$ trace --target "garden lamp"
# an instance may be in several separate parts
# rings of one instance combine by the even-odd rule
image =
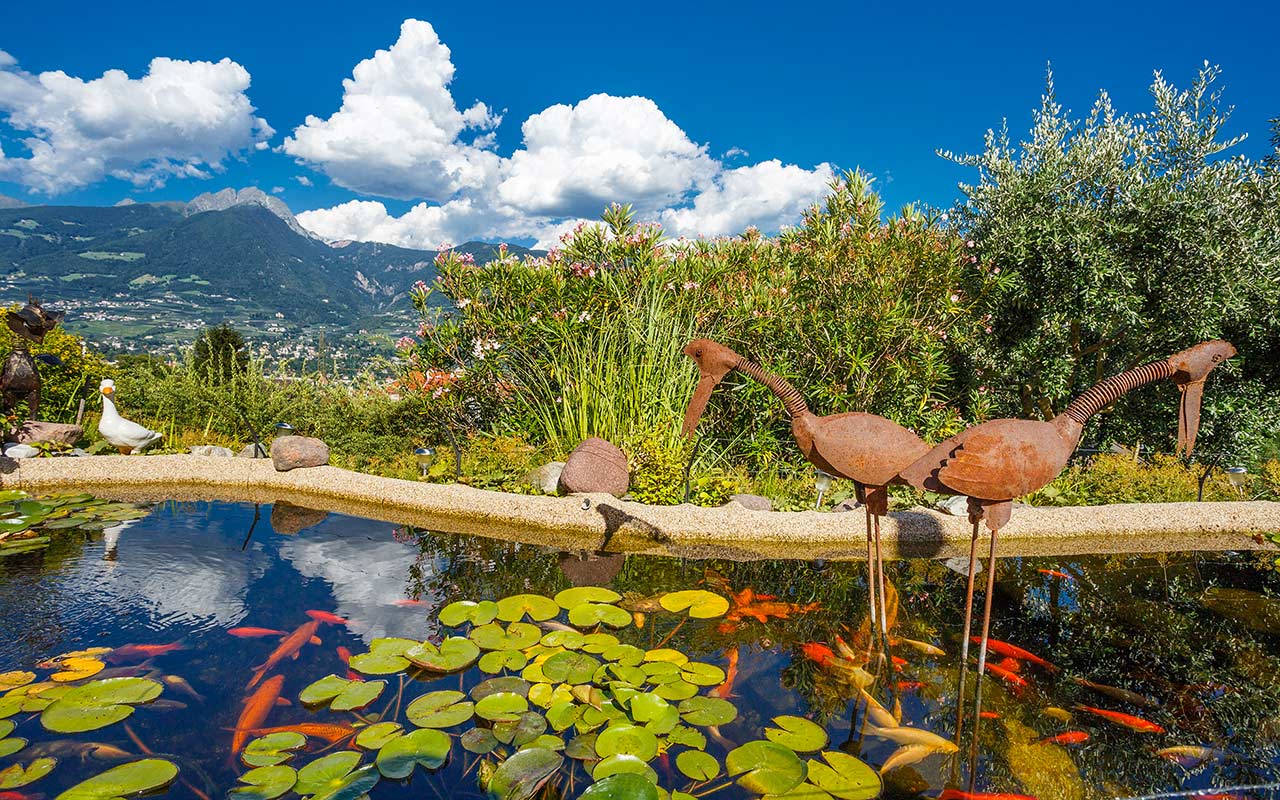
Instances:
[[[1247,482],[1248,470],[1242,466],[1233,466],[1225,469],[1226,476],[1229,482],[1237,491],[1242,498],[1244,493],[1244,488]]]
[[[282,436],[288,436],[295,435],[296,430],[293,426],[286,422],[278,422],[275,426],[277,437]]]
[[[830,489],[835,476],[820,469],[816,471],[814,482],[817,493],[817,500],[815,504],[815,510],[818,510],[821,506],[824,494]]]
[[[436,456],[436,452],[434,448],[428,447],[419,447],[414,450],[415,457],[423,478],[427,476]]]

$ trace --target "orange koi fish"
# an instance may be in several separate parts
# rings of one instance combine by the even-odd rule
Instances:
[[[307,610],[305,613],[314,620],[330,624],[341,625],[346,625],[349,621],[330,612],[318,610]]]
[[[945,789],[939,796],[937,800],[1038,800],[1031,796],[1009,793],[970,792],[956,789]]]
[[[265,674],[286,657],[296,657],[303,646],[308,643],[321,623],[314,620],[302,625],[283,640],[269,656],[264,664],[256,668],[254,675],[246,688],[251,689],[261,681]]]
[[[1089,741],[1090,736],[1087,732],[1081,731],[1069,731],[1052,736],[1046,737],[1037,741],[1036,744],[1048,744],[1067,745],[1080,744]]]
[[[1138,717],[1126,714],[1083,705],[1075,705],[1074,708],[1094,714],[1112,722],[1138,732],[1151,733],[1164,733],[1165,729],[1157,724]]]
[[[994,639],[988,639],[988,649],[1002,656],[1028,661],[1036,664],[1051,672],[1058,672],[1058,667],[1046,660],[1035,655],[1024,649],[1006,642]],[[970,639],[975,644],[981,644],[981,638],[975,636]]]
[[[891,661],[895,670],[900,672],[909,662],[902,658],[897,656],[891,656]]]
[[[999,666],[1002,668],[1015,673],[1021,672],[1022,662],[1016,659],[1007,657],[998,662]]]
[[[1129,704],[1147,708],[1157,708],[1159,704],[1150,698],[1132,691],[1093,682],[1081,677],[1073,677],[1073,682],[1092,690]]]
[[[726,670],[726,679],[718,686],[709,693],[723,699],[732,696],[733,687],[738,671],[738,665],[740,654],[740,646],[735,646],[728,654],[728,664]]]
[[[726,614],[726,621],[731,622],[741,621],[745,617],[752,618],[762,623],[767,623],[770,618],[787,619],[792,615],[806,613],[820,609],[821,605],[817,603],[804,604],[780,602],[772,595],[756,595],[753,589],[747,588],[730,596],[733,606]]]
[[[834,651],[828,646],[824,644],[816,642],[803,643],[800,648],[804,656],[824,668],[830,666],[835,657]]]
[[[924,684],[919,681],[899,681],[897,684],[898,691],[915,691],[923,688]]]
[[[991,711],[981,711],[978,716],[983,719],[999,719],[1001,715],[997,712]]]
[[[1048,569],[1037,569],[1038,572],[1045,575],[1063,580],[1074,581],[1074,577],[1067,573],[1058,570]]]
[[[172,643],[161,645],[127,645],[114,649],[104,657],[104,660],[114,664],[124,663],[137,660],[144,660],[178,650],[182,650],[186,647],[180,643]]]
[[[356,732],[350,725],[317,723],[298,723],[290,725],[252,729],[247,732],[257,737],[258,736],[281,732],[297,732],[306,736],[320,738],[332,743],[345,739]]]
[[[1177,763],[1186,768],[1192,768],[1207,762],[1223,758],[1227,755],[1223,751],[1208,747],[1198,746],[1174,746],[1164,748],[1156,751],[1155,755],[1170,761]]]
[[[253,627],[237,627],[226,630],[228,634],[239,638],[255,638],[286,635],[285,631],[273,629]]]
[[[427,605],[426,601],[415,599],[399,599],[392,602],[392,605],[400,607],[413,607]]]
[[[1028,682],[1023,678],[1015,673],[1003,668],[997,664],[987,663],[985,669],[1011,686],[1019,690],[1023,689],[1028,686]]]
[[[239,754],[248,741],[252,731],[261,726],[275,706],[283,687],[284,679],[283,675],[276,675],[262,684],[245,702],[244,707],[235,727],[232,745],[232,754]]]
[[[337,646],[335,651],[340,660],[345,664],[348,664],[352,654],[350,650],[343,646]]]

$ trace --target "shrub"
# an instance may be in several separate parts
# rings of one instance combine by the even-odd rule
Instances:
[[[110,366],[104,357],[89,348],[83,339],[58,327],[46,335],[42,343],[25,342],[33,355],[48,354],[56,356],[63,361],[59,367],[36,361],[42,384],[39,417],[47,421],[69,422],[74,420],[81,399],[96,398],[99,382],[111,374]],[[7,326],[0,325],[0,360],[7,358],[14,348],[17,337]],[[13,305],[6,310],[17,311],[21,306]]]
[[[1200,480],[1205,476],[1206,467],[1189,465],[1174,456],[1156,454],[1147,462],[1140,462],[1129,455],[1115,454],[1101,454],[1084,463],[1073,464],[1051,484],[1026,498],[1027,502],[1038,505],[1091,505],[1123,503],[1189,502],[1197,500]],[[1237,500],[1239,496],[1220,470],[1212,469],[1204,483],[1204,500]]]
[[[249,356],[246,343],[242,335],[228,324],[224,323],[214,327],[206,328],[195,341],[192,353],[192,368],[211,382],[225,382],[231,380],[234,375],[244,373],[248,366]]]

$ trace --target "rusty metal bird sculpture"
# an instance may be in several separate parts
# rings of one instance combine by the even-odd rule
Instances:
[[[990,549],[977,675],[985,671],[994,581],[997,533],[1010,519],[1012,500],[1044,487],[1062,472],[1080,441],[1084,426],[1093,415],[1134,389],[1161,379],[1172,379],[1181,391],[1177,449],[1192,454],[1200,419],[1200,405],[1205,379],[1216,366],[1237,353],[1235,346],[1223,340],[1206,341],[1159,361],[1155,361],[1106,378],[1072,401],[1062,413],[1050,421],[999,419],[976,425],[938,444],[894,477],[919,489],[969,497],[968,511],[973,527],[969,562],[961,678],[970,640],[976,550],[980,522],[985,521],[990,531]],[[979,711],[975,703],[975,725]]]
[[[684,436],[692,436],[714,389],[729,372],[736,370],[761,383],[780,399],[791,419],[792,431],[799,449],[808,461],[827,473],[853,481],[858,498],[866,508],[870,600],[873,618],[879,617],[882,636],[887,636],[885,608],[885,583],[880,548],[880,519],[888,510],[888,484],[904,482],[897,475],[930,451],[929,445],[913,432],[884,417],[862,412],[851,412],[819,417],[809,410],[800,392],[784,379],[711,339],[698,339],[689,343],[682,351],[698,365],[700,378],[686,411],[683,427]]]

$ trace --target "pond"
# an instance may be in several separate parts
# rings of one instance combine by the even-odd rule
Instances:
[[[924,559],[891,562],[889,652],[870,633],[863,562],[688,560],[612,553],[558,552],[544,547],[420,530],[293,507],[206,503],[68,510],[85,498],[11,510],[9,517],[45,519],[47,541],[0,550],[0,784],[0,799],[104,800],[157,790],[172,798],[308,796],[341,800],[436,797],[577,798],[931,797],[964,800],[970,792],[1055,798],[1129,797],[1197,790],[1219,798],[1271,797],[1280,771],[1280,580],[1270,555],[1242,551],[999,560],[991,672],[983,680],[982,713],[955,742],[964,565]]]

